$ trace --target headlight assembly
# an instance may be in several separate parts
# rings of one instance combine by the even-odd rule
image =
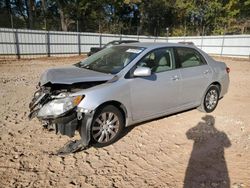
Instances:
[[[75,96],[77,97],[73,97],[59,98],[55,99],[47,103],[42,107],[38,113],[37,117],[40,118],[44,117],[57,116],[61,115],[77,106],[81,101],[83,98],[83,96]]]

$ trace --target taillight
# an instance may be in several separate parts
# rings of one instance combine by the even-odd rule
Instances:
[[[226,67],[226,72],[229,73],[230,72],[230,68],[228,67]]]

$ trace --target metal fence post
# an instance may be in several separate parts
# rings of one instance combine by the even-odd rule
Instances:
[[[99,37],[99,45],[101,49],[102,46],[102,34],[100,32]]]
[[[20,59],[20,50],[18,36],[18,30],[17,28],[14,32],[15,39],[16,53],[17,58]]]
[[[201,51],[203,47],[203,34],[201,37]]]
[[[48,30],[46,34],[46,38],[47,52],[47,56],[50,57],[50,35]]]
[[[81,46],[80,33],[78,31],[78,54],[81,55]]]
[[[220,56],[222,56],[223,52],[224,45],[225,35],[224,33],[222,41],[221,52]]]

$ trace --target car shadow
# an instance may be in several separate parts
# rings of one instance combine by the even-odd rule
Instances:
[[[186,170],[183,188],[195,188],[202,187],[211,188],[209,187],[230,188],[230,178],[229,178],[227,166],[224,154],[224,148],[230,147],[231,143],[227,136],[224,132],[220,131],[215,128],[215,119],[212,115],[207,115],[202,118],[203,121],[199,122],[196,126],[188,130],[186,133],[187,138],[194,141],[192,150],[188,165]]]
[[[117,140],[113,142],[115,143],[117,142],[128,134],[129,134],[130,130],[131,131],[138,126],[140,126],[144,124],[159,120],[164,119],[168,117],[174,116],[178,114],[180,114],[194,109],[196,108],[191,108],[193,109],[190,109],[179,112],[172,114],[167,115],[152,119],[140,122],[129,126],[124,128],[123,132],[121,134]]]
[[[195,109],[197,108],[194,108],[190,109],[179,112],[172,114],[167,115],[152,119],[148,120],[138,123],[134,124],[124,128],[123,132],[121,134],[117,140],[113,142],[115,143],[117,142],[128,134],[129,134],[130,130],[131,131],[138,126],[140,126],[144,124],[159,120],[164,119],[169,117],[174,116],[178,114],[179,114],[190,111],[194,109]]]
[[[88,149],[92,147],[100,148],[107,147],[105,146],[93,146],[91,142],[89,144],[86,148],[86,146],[82,147],[81,140],[71,140],[66,143],[65,143],[63,147],[56,151],[51,153],[51,155],[63,156],[67,155],[71,153],[76,153],[81,152]],[[146,121],[129,126],[124,128],[124,129],[120,135],[113,143],[113,144],[117,142],[127,135],[130,131],[131,131],[136,127],[138,126],[146,123],[149,122],[167,117],[168,116],[163,116],[165,117],[162,117],[151,120]]]

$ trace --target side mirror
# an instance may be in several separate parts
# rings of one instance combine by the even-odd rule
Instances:
[[[133,76],[138,77],[144,77],[152,75],[151,74],[151,69],[147,67],[137,67],[134,71]]]

